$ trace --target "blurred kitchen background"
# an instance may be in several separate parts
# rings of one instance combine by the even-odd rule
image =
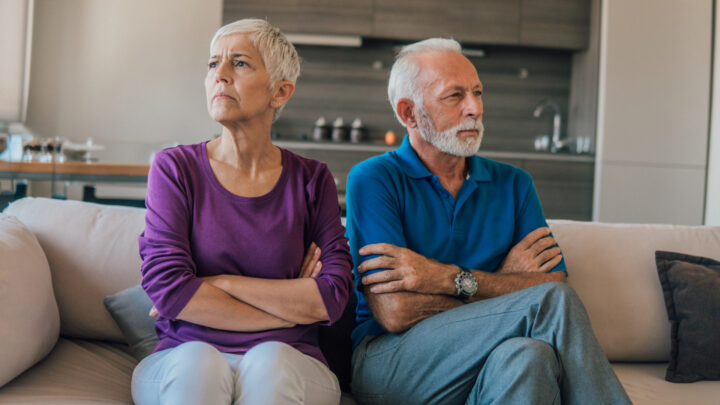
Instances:
[[[720,138],[711,124],[715,111],[713,84],[714,0],[369,0],[61,0],[0,0],[0,51],[20,61],[0,65],[0,137],[25,145],[19,156],[0,155],[4,160],[54,159],[57,144],[64,144],[63,159],[128,164],[148,164],[156,151],[168,146],[204,141],[220,133],[220,127],[208,117],[203,85],[211,37],[222,24],[246,17],[265,18],[291,36],[302,59],[302,70],[294,96],[272,130],[275,144],[327,163],[336,178],[341,205],[347,173],[355,163],[397,147],[404,134],[386,99],[387,76],[398,46],[433,36],[452,37],[461,42],[484,84],[485,135],[480,155],[519,166],[533,175],[547,218],[689,224],[720,224]],[[84,186],[91,182],[103,196],[142,199],[145,194],[144,182],[52,181],[30,178],[27,193],[38,196],[58,195],[82,200]],[[20,179],[10,166],[0,171],[0,191],[12,192]],[[318,132],[318,118],[323,117],[326,127]]]

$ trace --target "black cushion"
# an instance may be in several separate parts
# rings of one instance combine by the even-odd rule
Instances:
[[[720,262],[712,259],[678,253],[660,251],[656,253],[656,262],[671,327],[671,353],[665,380],[672,382],[687,383],[702,380],[720,380]]]

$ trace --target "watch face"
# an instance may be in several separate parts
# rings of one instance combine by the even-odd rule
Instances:
[[[474,284],[472,279],[468,278],[464,278],[461,283],[462,285],[462,289],[467,292],[472,292],[474,289]]]

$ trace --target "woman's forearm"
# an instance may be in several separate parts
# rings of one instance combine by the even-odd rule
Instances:
[[[266,330],[292,327],[296,324],[286,320],[270,314],[247,303],[237,300],[224,291],[204,281],[177,317],[178,319],[213,328],[231,331],[246,332],[253,332]]]
[[[329,317],[318,288],[315,279],[309,277],[294,279],[269,279],[232,275],[223,275],[214,277],[205,278],[206,281],[241,301],[277,317],[296,324],[308,324],[323,321],[327,321]]]

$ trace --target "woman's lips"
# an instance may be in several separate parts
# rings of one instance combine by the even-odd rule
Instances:
[[[213,96],[213,100],[218,99],[224,99],[231,100],[235,100],[235,98],[225,93],[223,93],[219,92],[221,93],[217,93]]]

